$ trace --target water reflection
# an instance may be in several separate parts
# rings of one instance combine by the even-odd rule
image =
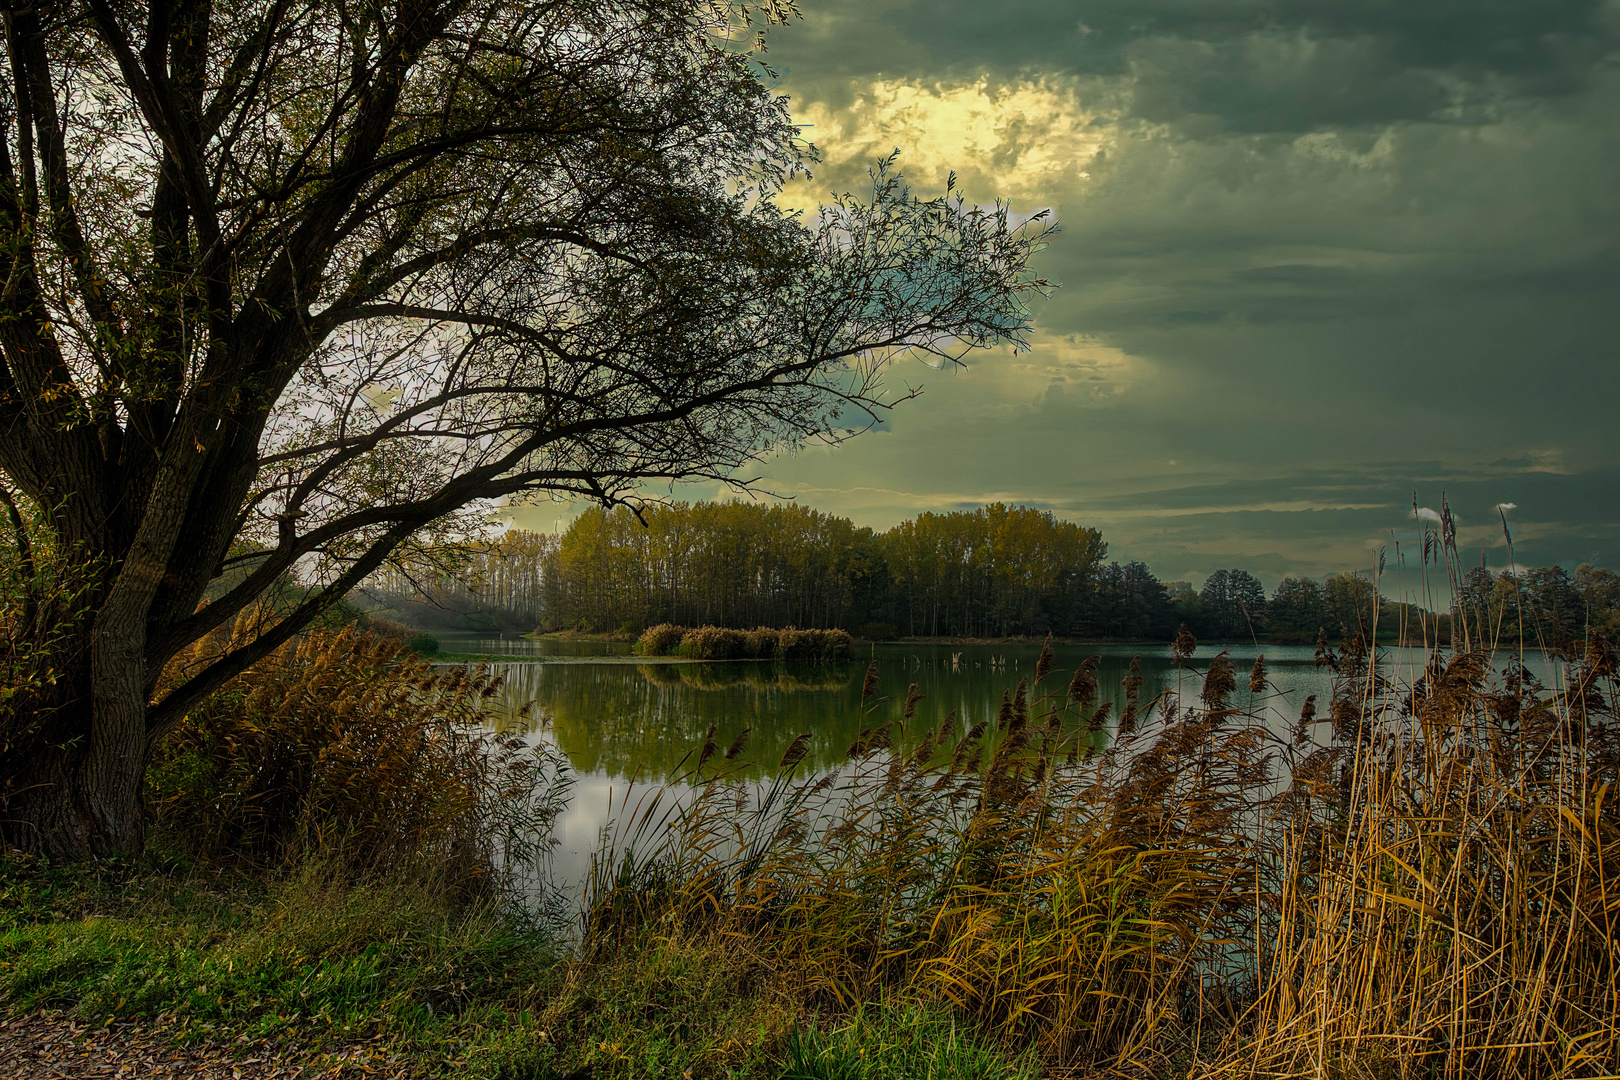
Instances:
[[[924,696],[897,744],[907,750],[954,711],[959,734],[978,721],[993,721],[1003,698],[1022,680],[1032,680],[1040,646],[878,645],[857,661],[832,664],[754,662],[694,663],[636,659],[614,643],[519,639],[456,639],[444,647],[467,652],[504,653],[531,661],[498,665],[506,680],[496,712],[514,725],[526,704],[541,721],[530,737],[555,740],[577,771],[573,801],[557,825],[556,880],[577,888],[603,835],[623,829],[626,803],[664,787],[668,780],[688,770],[711,725],[722,750],[748,728],[748,747],[739,759],[757,763],[749,775],[770,776],[788,745],[801,733],[811,734],[805,766],[820,772],[842,764],[861,731],[901,717],[908,686],[914,682]],[[1063,695],[1074,666],[1094,655],[1101,702],[1111,703],[1110,718],[1118,718],[1124,704],[1123,683],[1133,657],[1139,657],[1143,703],[1169,688],[1191,699],[1200,690],[1202,670],[1223,646],[1201,646],[1185,669],[1172,664],[1167,649],[1125,645],[1065,645],[1055,647],[1056,668],[1035,694]],[[1250,696],[1247,674],[1261,648],[1227,645],[1238,673],[1237,703],[1267,710],[1280,734],[1290,727],[1307,695],[1319,695],[1324,716],[1331,673],[1317,667],[1312,647],[1265,646],[1267,690]],[[1384,671],[1407,684],[1423,672],[1422,650],[1382,650]],[[861,688],[868,658],[878,663],[880,700],[862,705]],[[1537,653],[1525,659],[1538,674],[1546,667]],[[600,647],[602,652],[559,651],[559,647]]]
[[[561,637],[547,637],[535,638],[519,635],[508,635],[443,632],[436,635],[442,651],[454,653],[466,653],[544,658],[626,656],[631,655],[632,643]]]
[[[749,732],[747,759],[768,773],[798,734],[811,733],[809,763],[818,770],[841,763],[861,729],[900,719],[908,686],[914,682],[923,696],[902,746],[955,711],[958,730],[994,717],[1004,696],[1021,681],[1032,679],[1039,646],[881,645],[870,650],[878,665],[880,700],[861,705],[861,684],[867,661],[832,664],[752,662],[704,663],[557,660],[503,665],[506,682],[500,711],[510,716],[532,701],[553,737],[579,771],[655,783],[676,774],[713,724],[719,744],[726,747],[746,728]],[[1061,696],[1073,668],[1086,656],[1099,656],[1097,676],[1101,697],[1116,718],[1124,703],[1123,681],[1133,656],[1140,658],[1143,702],[1167,688],[1195,695],[1202,670],[1219,649],[1202,646],[1187,669],[1176,668],[1163,648],[1097,645],[1056,647],[1057,669],[1042,683],[1041,691]],[[1291,720],[1308,694],[1326,695],[1330,682],[1309,647],[1270,647],[1265,650],[1269,688],[1253,702]],[[1240,699],[1248,699],[1246,672],[1259,651],[1252,646],[1230,650],[1240,673]],[[1398,675],[1422,661],[1415,650],[1390,650],[1385,661]]]

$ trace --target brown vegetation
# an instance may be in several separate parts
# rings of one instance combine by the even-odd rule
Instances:
[[[993,730],[912,721],[863,732],[843,770],[755,789],[731,782],[717,757],[707,766],[699,798],[662,832],[651,816],[642,822],[641,850],[602,859],[588,938],[599,955],[644,938],[725,942],[777,971],[783,986],[830,1011],[895,997],[942,1002],[1009,1047],[1035,1047],[1049,1067],[1224,1075],[1580,1077],[1610,1075],[1620,1047],[1620,813],[1610,795],[1619,764],[1614,651],[1596,637],[1550,688],[1514,664],[1494,677],[1487,654],[1438,655],[1409,687],[1398,687],[1359,641],[1320,657],[1336,674],[1332,700],[1288,723],[1266,710],[1265,668],[1256,666],[1247,696],[1224,654],[1204,672],[1197,701],[1128,699],[1119,736],[1104,748],[1083,670],[1068,694],[1012,692]]]
[[[490,867],[508,838],[539,837],[559,805],[560,792],[535,804],[531,797],[546,782],[547,754],[495,736],[487,704],[501,683],[482,668],[432,667],[400,642],[351,631],[307,633],[253,667],[191,713],[160,747],[147,781],[157,826],[168,838],[182,838],[193,854],[208,859],[279,865],[315,858],[375,872],[426,861],[457,879],[476,877]]]
[[[702,660],[770,659],[787,660],[847,660],[851,656],[853,641],[848,632],[837,630],[759,627],[749,631],[712,626],[689,629],[668,624],[660,624],[645,631],[637,641],[636,652],[648,656],[674,656]]]
[[[543,837],[557,798],[534,798],[544,763],[479,733],[494,680],[473,668],[434,672],[395,643],[322,631],[266,659],[195,713],[166,745],[151,777],[162,852],[182,847],[202,865],[277,868],[263,898],[188,899],[168,878],[117,888],[80,912],[37,867],[1,880],[9,948],[0,986],[13,1008],[63,1003],[98,1021],[172,1011],[203,1034],[222,1024],[346,1034],[351,1023],[401,1033],[400,1052],[454,1055],[463,1076],[503,1061],[511,1076],[587,1067],[593,1076],[641,1076],[653,1054],[699,1076],[818,1076],[931,1040],[954,1040],[947,1077],[1114,1072],[1184,1077],[1593,1077],[1610,1075],[1620,1047],[1620,813],[1610,795],[1620,772],[1616,654],[1598,635],[1547,684],[1482,652],[1439,655],[1402,686],[1361,641],[1320,651],[1334,690],[1282,715],[1262,661],[1240,673],[1223,653],[1163,696],[1144,701],[1134,674],[1117,718],[1102,704],[1093,662],[1062,672],[1044,655],[1033,683],[1009,687],[999,718],[964,729],[910,689],[902,719],[861,731],[843,768],[796,779],[809,736],[791,744],[776,782],[745,782],[744,741],[705,740],[693,800],[670,818],[644,813],[628,846],[599,860],[582,947],[563,962],[488,904],[494,872],[523,862],[506,838]],[[115,895],[161,888],[171,910]],[[879,695],[875,666],[861,683],[865,700]]]

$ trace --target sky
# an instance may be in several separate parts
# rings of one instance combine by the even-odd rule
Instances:
[[[1371,567],[1381,546],[1391,567],[1416,564],[1413,504],[1453,509],[1466,558],[1509,565],[1497,504],[1505,503],[1519,565],[1620,563],[1620,363],[1620,0],[802,0],[803,19],[769,34],[769,58],[823,162],[787,199],[810,205],[833,190],[859,191],[872,160],[894,149],[918,194],[937,193],[953,169],[970,201],[1007,200],[1018,213],[1050,209],[1062,231],[1035,269],[1061,286],[1036,306],[1031,351],[980,353],[954,373],[902,364],[890,383],[924,390],[876,430],[838,447],[814,447],[764,461],[756,474],[770,491],[881,529],[924,510],[965,509],[996,499],[1032,505],[1103,531],[1112,558],[1145,560],[1163,580],[1198,580],[1218,567],[1245,567],[1267,582]]]

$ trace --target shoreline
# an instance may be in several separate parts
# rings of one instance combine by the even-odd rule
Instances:
[[[916,645],[1015,646],[1040,647],[1046,640],[1045,636],[981,637],[935,636],[918,635],[883,639],[852,638],[854,646],[893,645]],[[1255,639],[1200,639],[1199,646],[1284,647],[1312,647],[1318,642],[1314,636],[1286,635],[1287,636]],[[1053,635],[1050,640],[1054,646],[1075,646],[1102,645],[1168,648],[1171,642],[1154,639],[1067,637]],[[516,634],[511,636],[538,641],[548,639],[605,643],[635,642],[636,638],[615,634],[596,635],[577,631]],[[1379,634],[1376,644],[1381,647],[1421,648],[1425,646],[1447,648],[1451,645],[1450,639],[1436,641],[1406,638],[1392,632]],[[1330,644],[1337,648],[1342,644],[1342,639],[1330,638]]]

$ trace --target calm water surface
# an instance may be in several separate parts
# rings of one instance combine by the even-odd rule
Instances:
[[[1040,645],[951,645],[883,644],[861,648],[855,661],[823,664],[756,661],[713,663],[653,661],[631,656],[629,644],[565,640],[441,635],[442,649],[512,656],[513,663],[497,665],[506,680],[496,712],[511,719],[527,704],[539,722],[529,736],[554,741],[566,754],[576,771],[574,798],[558,828],[561,845],[553,870],[559,880],[581,880],[604,831],[622,819],[628,791],[630,803],[684,771],[712,724],[721,749],[748,728],[747,750],[739,759],[755,763],[754,775],[768,775],[797,735],[811,733],[808,764],[820,770],[842,763],[860,731],[901,717],[908,688],[914,682],[923,696],[901,744],[913,742],[954,712],[959,733],[980,720],[994,720],[1004,694],[1033,675]],[[1121,685],[1133,656],[1140,660],[1143,702],[1169,687],[1191,697],[1199,691],[1199,673],[1222,648],[1229,650],[1238,673],[1240,703],[1248,699],[1248,674],[1257,654],[1265,654],[1269,690],[1253,702],[1273,713],[1280,731],[1290,724],[1308,695],[1317,694],[1322,707],[1330,689],[1330,672],[1316,667],[1313,646],[1200,645],[1187,671],[1173,666],[1166,646],[1098,644],[1054,646],[1056,668],[1036,694],[1062,695],[1074,667],[1088,656],[1099,656],[1097,675],[1102,701],[1113,701],[1115,718],[1124,702]],[[1386,672],[1408,682],[1422,670],[1422,650],[1388,649],[1382,651]],[[869,659],[878,664],[879,700],[862,705],[861,685]],[[1533,671],[1542,667],[1539,655],[1525,658]]]

